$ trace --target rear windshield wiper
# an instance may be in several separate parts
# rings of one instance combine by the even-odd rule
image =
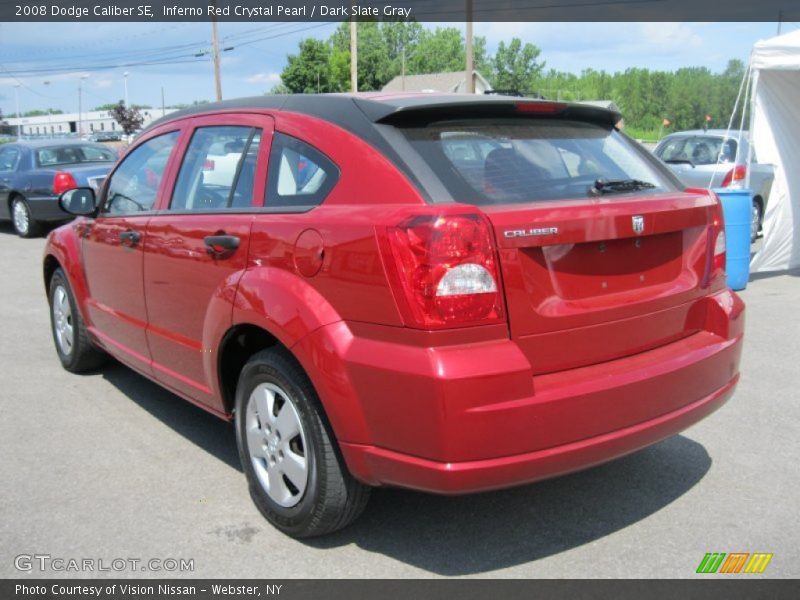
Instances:
[[[691,160],[687,159],[671,159],[663,161],[668,164],[687,164],[692,166],[693,167],[695,166],[693,162]]]
[[[611,193],[620,193],[645,189],[656,188],[655,184],[637,179],[613,180],[597,179],[589,189],[589,194],[594,196]]]

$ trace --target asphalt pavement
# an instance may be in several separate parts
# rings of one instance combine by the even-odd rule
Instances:
[[[742,294],[747,306],[747,332],[740,385],[733,399],[716,413],[684,433],[628,457],[580,473],[512,490],[452,498],[388,489],[376,490],[362,518],[345,531],[312,541],[296,541],[279,533],[263,520],[250,500],[238,462],[232,427],[117,364],[81,377],[62,370],[53,348],[40,265],[44,239],[18,240],[8,224],[0,224],[2,418],[0,428],[0,577],[26,576],[15,568],[16,556],[47,555],[54,559],[90,559],[107,567],[116,559],[193,559],[194,570],[175,574],[196,577],[296,578],[311,577],[420,577],[461,576],[529,578],[692,577],[706,552],[766,552],[775,554],[762,577],[798,577],[800,458],[800,316],[800,273],[757,277]],[[170,573],[137,567],[98,573],[111,576],[162,577]],[[39,570],[35,563],[31,577],[92,576],[91,572]]]

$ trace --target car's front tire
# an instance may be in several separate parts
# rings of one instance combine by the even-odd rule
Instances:
[[[90,339],[84,323],[76,304],[74,296],[65,275],[61,269],[57,269],[53,274],[50,281],[49,292],[51,327],[57,354],[63,367],[70,372],[79,373],[94,369],[102,365],[107,360],[107,355],[93,344]]]
[[[317,395],[306,374],[291,356],[279,349],[268,349],[255,354],[241,371],[236,392],[235,421],[237,441],[242,466],[248,481],[251,497],[264,517],[285,534],[298,538],[317,536],[343,528],[360,515],[368,499],[370,488],[354,479],[347,470]]]
[[[30,209],[26,201],[21,196],[17,196],[12,200],[11,209],[12,223],[15,231],[19,237],[26,238],[38,237],[41,233],[41,225],[32,218]]]

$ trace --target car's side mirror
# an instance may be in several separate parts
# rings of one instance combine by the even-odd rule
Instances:
[[[97,213],[97,203],[94,190],[90,188],[77,188],[63,192],[59,197],[59,206],[66,212],[73,215],[84,216],[91,216]]]

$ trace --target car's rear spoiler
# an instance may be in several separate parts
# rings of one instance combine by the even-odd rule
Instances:
[[[553,117],[615,126],[621,118],[621,113],[608,109],[590,105],[511,97],[493,97],[460,95],[431,97],[421,96],[399,97],[397,101],[385,101],[377,102],[366,99],[354,99],[356,104],[369,120],[376,123],[397,125],[426,123],[446,119],[481,118]]]

